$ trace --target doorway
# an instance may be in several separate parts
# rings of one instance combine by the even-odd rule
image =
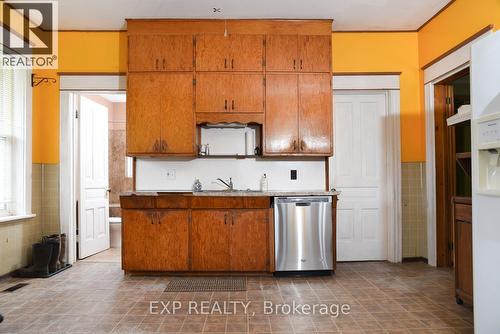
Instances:
[[[455,236],[453,212],[453,198],[457,196],[470,198],[472,193],[470,173],[471,129],[470,121],[465,121],[453,126],[448,126],[447,119],[455,115],[461,110],[470,109],[470,78],[468,67],[434,84],[435,162],[436,188],[436,263],[438,267],[454,267],[454,240]]]
[[[398,243],[398,233],[390,233],[394,224],[390,206],[397,210],[397,201],[391,201],[394,174],[389,162],[393,160],[394,154],[392,139],[394,134],[391,125],[388,92],[380,91],[343,91],[334,93],[335,127],[334,134],[336,150],[330,164],[331,186],[342,193],[339,199],[337,210],[337,261],[348,261],[388,260],[389,243]]]

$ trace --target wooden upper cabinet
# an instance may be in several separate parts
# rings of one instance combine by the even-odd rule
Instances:
[[[128,68],[129,72],[168,71],[193,71],[193,65],[194,49],[193,51],[194,37],[191,35],[130,35],[128,40],[129,44],[129,63]]]
[[[248,112],[255,113],[262,113],[264,110],[264,78],[262,74],[238,73],[239,74],[227,73],[198,73],[196,79],[196,112],[235,112],[244,113]]]
[[[263,35],[231,35],[226,37],[221,34],[204,34],[196,36],[196,71],[262,71],[263,67]]]
[[[266,39],[266,71],[297,71],[299,59],[298,58],[298,35],[268,35]]]
[[[260,113],[264,112],[264,78],[262,74],[231,74],[231,82],[229,95],[230,99],[230,103],[229,107],[231,112],[245,112]]]
[[[231,44],[230,49],[230,69],[234,71],[263,71],[264,53],[264,39],[263,35],[247,35],[243,34],[241,35],[230,35]]]
[[[161,127],[161,152],[169,154],[196,154],[195,143],[194,112],[193,101],[194,97],[193,74],[189,73],[171,73],[163,75],[161,87],[162,92],[161,115],[160,119]]]
[[[298,76],[295,74],[268,74],[266,77],[266,95],[265,136],[264,154],[279,154],[294,153],[298,146]]]
[[[161,86],[162,82],[162,74],[158,73],[129,73],[128,77],[126,125],[126,150],[128,155],[154,153],[159,153],[161,148],[160,142],[161,136],[161,128],[160,119],[162,111],[161,102],[161,98],[162,90]]]
[[[221,73],[197,73],[196,78],[196,112],[224,112],[229,111],[229,100],[231,80],[231,74]]]
[[[331,72],[331,61],[332,57],[331,48],[331,36],[311,36],[307,35],[305,36],[299,36],[299,71],[304,72]]]
[[[230,51],[230,39],[221,34],[202,34],[196,36],[196,52],[195,50],[196,68],[197,71],[223,71],[228,70],[228,66],[230,65],[229,55]]]
[[[311,154],[330,155],[332,152],[332,97],[331,76],[328,74],[299,74],[299,135],[300,139],[299,148],[300,152],[306,154]]]
[[[232,271],[268,271],[268,262],[270,254],[269,239],[268,209],[260,209],[258,210],[236,210],[232,211],[230,242],[230,267]]]
[[[230,232],[229,225],[231,217],[229,212],[224,210],[192,210],[192,225],[191,244],[192,264],[191,269],[194,271],[230,271],[230,266],[229,242]]]

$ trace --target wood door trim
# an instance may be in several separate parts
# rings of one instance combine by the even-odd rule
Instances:
[[[435,58],[426,64],[421,67],[422,71],[428,68],[462,47],[480,36],[493,29],[494,25],[493,24],[489,24],[477,32],[467,38],[439,56]]]

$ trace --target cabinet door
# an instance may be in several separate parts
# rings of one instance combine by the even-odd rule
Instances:
[[[231,112],[243,112],[260,113],[264,112],[264,78],[262,74],[231,74],[231,82],[230,103],[229,107]]]
[[[161,107],[161,84],[162,74],[156,73],[129,73],[128,77],[126,125],[126,143],[128,155],[138,154],[159,153],[160,149],[161,127],[160,123]]]
[[[197,73],[196,78],[196,112],[222,112],[229,111],[229,94],[231,82],[231,74],[211,73]]]
[[[194,55],[193,46],[193,35],[161,35],[156,38],[155,47],[160,59],[159,68],[163,71],[193,71],[193,59]]]
[[[331,48],[331,36],[299,36],[299,70],[303,72],[331,72],[331,61],[332,57]]]
[[[192,210],[192,232],[191,236],[192,252],[192,270],[197,271],[226,271],[230,270],[229,252],[229,233],[230,229],[229,224],[230,219],[228,211],[214,210]]]
[[[298,145],[298,76],[295,74],[268,74],[266,77],[266,104],[265,123],[264,127],[265,131],[265,154],[283,154],[296,152]]]
[[[163,153],[174,154],[195,154],[194,138],[195,134],[194,116],[193,75],[189,73],[183,74],[175,74],[164,74],[161,87],[162,91],[161,132],[161,149]]]
[[[157,216],[155,235],[146,243],[151,243],[155,250],[154,257],[157,257],[156,270],[165,271],[185,271],[189,270],[189,210],[166,210],[156,212]]]
[[[230,69],[236,71],[262,71],[263,67],[263,35],[231,35],[231,56]]]
[[[473,275],[472,240],[472,224],[468,222],[456,220],[455,223],[455,238],[456,242],[455,249],[455,268],[456,282],[455,282],[458,295],[467,302],[472,302],[473,290]]]
[[[229,70],[230,62],[230,46],[231,42],[229,37],[225,37],[221,34],[205,34],[196,36],[196,49],[195,53],[196,63],[196,71],[220,71]]]
[[[122,266],[124,270],[133,270],[137,271],[144,270],[152,270],[157,267],[158,263],[157,252],[154,248],[154,246],[150,239],[154,237],[154,233],[156,226],[154,222],[154,216],[155,212],[152,210],[128,210],[122,210]]]
[[[332,101],[331,78],[330,74],[301,74],[299,78],[299,122],[300,152],[306,154],[330,155],[332,151]]]
[[[298,67],[298,39],[297,35],[268,35],[266,41],[266,71],[297,71]]]
[[[231,271],[268,271],[269,250],[268,210],[264,209],[258,210],[233,210],[231,225],[230,247]]]
[[[156,40],[157,36],[153,35],[133,35],[128,37],[128,48],[129,52],[128,57],[128,68],[129,72],[142,71],[159,71],[161,62],[160,57],[156,48]]]

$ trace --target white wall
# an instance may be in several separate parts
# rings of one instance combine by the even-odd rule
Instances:
[[[210,158],[208,159],[171,159],[167,160],[147,159],[137,159],[136,186],[137,191],[146,190],[191,190],[195,178],[199,178],[205,190],[219,190],[224,188],[219,185],[212,183],[218,178],[227,179],[232,176],[235,189],[259,189],[261,176],[266,172],[268,179],[268,190],[281,190],[285,191],[304,190],[325,190],[325,164],[323,158],[315,159],[296,159],[292,160],[274,159],[218,159]],[[298,176],[297,180],[290,180],[290,169],[296,169]],[[167,177],[168,170],[175,171],[175,179]]]

